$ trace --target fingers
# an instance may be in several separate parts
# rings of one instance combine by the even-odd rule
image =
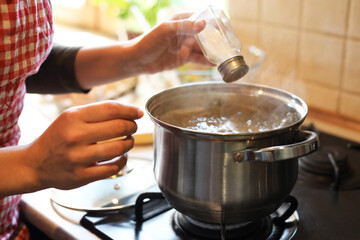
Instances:
[[[84,148],[82,152],[78,152],[81,164],[86,165],[92,165],[98,162],[106,161],[115,157],[126,153],[133,148],[134,144],[134,138],[131,136],[126,136],[128,137],[115,139],[109,141],[101,142],[94,144],[89,145],[85,148]]]
[[[114,158],[108,161],[97,164],[97,165],[86,168],[83,172],[84,179],[82,179],[86,182],[90,182],[106,178],[116,174],[126,165],[127,161],[127,159],[125,155],[121,155]]]
[[[195,40],[194,38],[189,38],[185,40],[183,45],[180,50],[180,58],[185,62],[190,62],[203,65],[212,67],[217,66],[206,59],[199,46]]]
[[[58,119],[55,120],[50,129],[49,132],[57,132],[57,138],[69,147],[78,145],[79,146],[84,146],[107,140],[114,138],[125,137],[134,134],[137,129],[137,125],[134,120],[144,115],[142,111],[135,107],[124,105],[114,101],[108,101],[99,103],[87,105],[70,109],[60,115]]]
[[[205,65],[211,67],[217,66],[216,65],[210,62],[206,59],[202,53],[193,52],[189,55],[188,59],[189,59],[188,61],[193,63]]]
[[[168,31],[168,30],[172,31],[177,35],[193,35],[198,33],[204,29],[206,25],[206,21],[204,20],[199,20],[195,21],[187,19],[183,20],[180,20],[168,22],[164,22],[160,27],[164,29],[164,31]]]
[[[89,144],[116,138],[127,136],[129,136],[135,133],[137,129],[137,124],[132,120],[128,120],[117,119],[113,120],[102,122],[91,123],[87,124],[86,135],[88,136],[84,139],[85,143]]]
[[[69,163],[73,168],[81,168],[90,166],[95,165],[100,162],[107,161],[117,156],[122,155],[126,153],[132,149],[134,145],[134,138],[131,136],[125,136],[127,137],[118,138],[91,144],[85,145],[80,145],[67,150],[67,152],[62,155],[60,159],[65,159],[65,161]]]
[[[193,12],[185,11],[181,11],[183,12],[179,12],[173,15],[171,19],[172,20],[181,20],[189,18],[193,15]]]
[[[115,101],[105,101],[86,105],[78,108],[80,112],[82,119],[86,122],[90,123],[99,122],[117,119],[122,119],[133,120],[141,118],[145,114],[138,108],[133,106],[121,104]]]
[[[196,31],[196,33],[198,33],[204,29],[206,25],[206,21],[204,20],[198,20],[194,22],[194,26]]]
[[[202,53],[202,51],[199,45],[195,39],[196,38],[192,38],[190,37],[185,40],[183,45],[187,46],[188,47],[193,51],[200,53]]]

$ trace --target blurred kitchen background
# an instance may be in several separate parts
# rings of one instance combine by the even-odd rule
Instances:
[[[145,1],[135,0],[52,0],[53,13],[55,21],[55,41],[66,45],[94,45],[126,40],[146,31],[157,23],[169,18],[176,11],[188,10],[194,11],[209,3],[225,10],[243,45],[243,54],[250,67],[250,74],[243,81],[268,85],[289,91],[303,98],[310,107],[309,121],[315,121],[322,130],[346,136],[351,139],[360,142],[360,0],[231,0],[225,1],[207,0],[149,0]],[[93,89],[88,95],[76,94],[38,96],[33,94],[28,94],[24,115],[31,115],[43,129],[38,131],[43,131],[54,117],[67,107],[105,99],[118,99],[143,106],[147,99],[157,90],[188,82],[219,79],[216,70],[189,64],[175,70],[148,76],[140,76]],[[32,140],[39,132],[23,136],[24,142]],[[36,118],[31,111],[35,108],[42,113]],[[138,130],[147,132],[150,127],[146,126]],[[26,123],[21,118],[21,125]]]

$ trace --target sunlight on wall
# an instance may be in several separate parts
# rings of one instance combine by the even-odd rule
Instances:
[[[59,6],[73,8],[81,8],[85,5],[87,0],[52,0],[51,2],[54,7]]]

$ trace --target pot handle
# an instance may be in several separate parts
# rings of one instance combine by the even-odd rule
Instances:
[[[319,148],[319,140],[318,136],[315,132],[309,131],[301,131],[300,133],[305,135],[305,140],[303,141],[292,144],[279,146],[270,147],[259,149],[247,149],[237,152],[233,156],[234,162],[246,162],[253,161],[268,162],[272,162],[290,159],[297,158],[311,153],[315,151]]]

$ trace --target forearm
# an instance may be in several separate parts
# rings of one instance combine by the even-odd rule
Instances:
[[[30,192],[40,190],[40,187],[34,173],[34,166],[31,165],[35,152],[32,152],[30,145],[26,145],[22,146],[18,146],[1,148],[0,151],[0,197]]]
[[[143,68],[140,64],[139,57],[136,51],[136,47],[133,42],[127,42],[127,43],[102,47],[82,48],[77,54],[75,62],[75,72],[78,83],[82,88],[87,89],[100,85],[112,82],[137,75],[141,74],[145,72]]]

